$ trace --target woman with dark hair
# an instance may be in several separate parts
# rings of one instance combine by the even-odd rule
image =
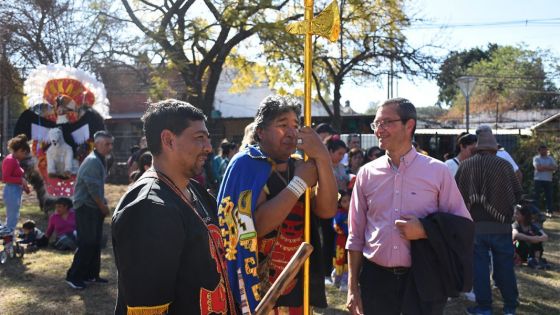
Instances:
[[[348,166],[347,173],[356,175],[358,171],[363,164],[364,156],[364,155],[363,151],[359,148],[353,148],[349,151],[348,156]]]
[[[30,193],[30,189],[24,177],[24,171],[19,162],[26,158],[30,151],[30,147],[26,135],[21,134],[8,141],[8,148],[11,153],[5,157],[2,163],[2,180],[5,184],[3,195],[4,201],[6,208],[6,226],[13,231],[16,228],[19,217],[21,202],[22,192]]]
[[[150,151],[146,151],[146,152],[139,156],[137,160],[138,169],[132,173],[131,174],[130,178],[132,183],[139,179],[144,173],[147,170],[152,166],[152,155]]]
[[[386,152],[377,146],[372,146],[374,147],[370,147],[366,152],[366,154],[364,160],[364,164],[365,164],[374,160],[384,155],[385,153]]]
[[[341,162],[344,156],[347,151],[347,147],[344,141],[342,141],[338,135],[334,135],[326,138],[324,142],[330,154],[334,172],[337,183],[338,190],[347,190],[347,185],[349,180],[349,176],[344,166]]]
[[[338,190],[347,192],[348,188],[349,176],[344,166],[341,162],[344,156],[347,151],[347,147],[344,141],[342,141],[338,135],[334,135],[325,138],[324,143],[326,146],[330,155],[334,174],[336,179]],[[332,219],[321,219],[321,228],[323,244],[323,256],[325,267],[325,281],[331,281],[331,272],[333,268],[333,259],[335,256],[335,238],[336,234],[332,225]]]

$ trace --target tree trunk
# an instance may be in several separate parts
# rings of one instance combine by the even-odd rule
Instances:
[[[340,90],[341,88],[341,82],[337,80],[336,79],[334,83],[333,96],[333,100],[332,102],[333,108],[332,127],[342,133],[342,120],[340,112],[341,102],[341,94]]]

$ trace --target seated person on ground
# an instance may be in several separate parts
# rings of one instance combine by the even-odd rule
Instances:
[[[34,248],[44,247],[48,245],[48,239],[42,231],[37,228],[35,222],[32,220],[28,220],[23,223],[22,228],[22,232],[19,236],[19,244],[27,244],[29,249]]]
[[[53,233],[53,231],[56,235],[56,239],[54,243],[54,247],[60,250],[72,250],[76,249],[76,228],[75,213],[72,207],[72,202],[69,198],[61,197],[55,201],[55,212],[50,216],[46,236],[49,240]]]
[[[538,227],[532,220],[531,212],[529,207],[524,206],[516,208],[514,215],[515,221],[512,226],[512,235],[515,246],[515,253],[521,260],[523,262],[527,261],[529,267],[541,269],[547,267],[548,265],[542,257],[543,253],[543,242],[547,241],[548,237],[543,230],[544,229]]]

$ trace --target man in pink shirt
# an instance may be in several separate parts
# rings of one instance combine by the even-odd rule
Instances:
[[[416,126],[416,111],[414,105],[404,98],[389,99],[379,108],[371,126],[379,140],[381,149],[386,150],[386,155],[362,167],[357,176],[349,211],[349,236],[346,246],[349,258],[349,286],[347,306],[352,314],[400,314],[403,310],[403,298],[411,265],[411,240],[427,239],[426,231],[419,219],[435,212],[445,212],[471,220],[461,195],[453,178],[443,162],[418,153],[412,146],[412,140]],[[428,308],[435,314],[442,313],[446,300],[435,301]]]

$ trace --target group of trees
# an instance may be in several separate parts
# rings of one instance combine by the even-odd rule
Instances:
[[[106,0],[23,0],[15,2],[0,2],[1,43],[4,50],[2,56],[24,76],[28,70],[45,63],[59,63],[95,71],[96,67],[117,61],[142,64],[153,69],[156,85],[167,86],[157,79],[158,69],[178,71],[184,82],[184,89],[179,95],[202,109],[208,116],[212,110],[217,84],[224,67],[238,67],[238,83],[247,86],[264,78],[272,87],[282,92],[297,94],[302,71],[303,57],[303,39],[299,36],[290,35],[283,30],[288,23],[303,19],[303,1],[274,0],[258,1],[244,0],[197,1],[193,0],[136,1],[124,0],[116,3]],[[365,79],[374,80],[394,69],[410,76],[428,74],[436,61],[418,47],[411,47],[403,32],[412,22],[404,10],[404,0],[382,1],[342,0],[340,13],[342,30],[338,44],[327,44],[323,39],[316,39],[314,43],[316,54],[313,75],[317,89],[317,97],[335,118],[340,116],[341,87],[349,78],[359,83]],[[240,48],[243,43],[254,46],[244,54]],[[326,7],[326,1],[316,1],[316,8]]]
[[[554,78],[558,78],[558,64],[556,60],[549,52],[541,50],[531,50],[520,47],[508,46],[501,46],[494,44],[490,44],[485,48],[474,48],[467,50],[451,52],[441,65],[437,81],[439,88],[439,103],[448,105],[458,111],[463,111],[465,100],[457,85],[457,79],[461,76],[473,76],[477,78],[477,82],[471,98],[471,104],[475,103],[477,111],[493,110],[498,102],[502,110],[515,109],[547,109],[560,107],[560,92],[554,82]]]
[[[17,69],[19,75],[25,77],[26,73],[40,64],[59,63],[93,71],[98,67],[118,62],[139,65],[152,69],[154,90],[166,87],[164,74],[173,71],[180,74],[185,86],[178,96],[200,107],[209,117],[213,107],[214,97],[220,76],[227,67],[235,68],[238,76],[234,81],[241,87],[264,81],[280,92],[300,95],[303,77],[303,37],[285,33],[285,25],[303,19],[303,1],[273,0],[123,0],[116,2],[105,0],[21,0],[0,2],[0,69]],[[341,31],[337,44],[327,43],[325,39],[314,38],[314,64],[313,77],[317,98],[332,117],[335,125],[340,121],[341,87],[350,80],[358,84],[366,81],[379,81],[387,75],[433,77],[438,60],[426,49],[430,46],[412,46],[404,31],[412,26],[413,16],[407,9],[405,0],[340,0]],[[441,103],[456,106],[463,103],[455,83],[457,77],[470,74],[480,78],[476,92],[479,102],[510,101],[520,108],[532,104],[548,107],[558,106],[557,89],[544,70],[544,53],[524,50],[520,48],[489,45],[486,49],[480,48],[450,53],[441,65],[438,80]],[[327,6],[328,0],[319,0],[315,3],[316,11]],[[533,91],[551,91],[550,95]]]

